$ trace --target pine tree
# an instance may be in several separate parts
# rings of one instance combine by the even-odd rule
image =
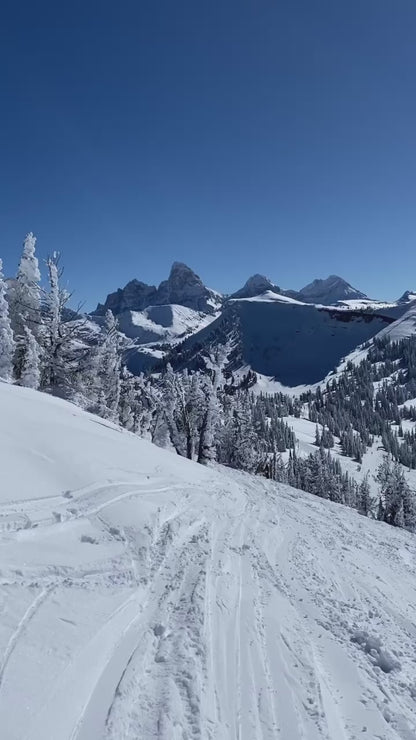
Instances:
[[[40,274],[38,262],[35,252],[36,239],[30,231],[24,240],[22,256],[19,265],[16,279],[13,288],[10,292],[10,317],[16,343],[16,348],[14,364],[16,379],[20,378],[23,371],[23,367],[28,365],[25,355],[29,352],[33,355],[40,356],[40,347],[34,352],[33,341],[38,341],[41,333],[41,323]],[[26,329],[30,329],[30,334],[26,333]],[[28,342],[30,342],[30,350]]]
[[[219,383],[219,372],[215,370],[212,383],[210,377],[202,376],[201,381],[202,389],[204,400],[204,408],[202,414],[199,432],[198,454],[197,461],[202,464],[205,464],[211,460],[215,459],[215,439],[214,441],[215,432],[219,424],[219,412],[217,395]]]
[[[105,315],[104,326],[104,339],[99,349],[98,358],[99,364],[98,375],[100,383],[99,393],[98,391],[99,399],[100,415],[103,415],[114,421],[118,421],[118,410],[120,395],[120,383],[121,361],[119,346],[119,340],[117,326],[117,322],[111,310],[108,310]]]
[[[374,506],[374,499],[371,497],[368,472],[361,482],[358,489],[357,504],[358,511],[367,517],[373,512]]]
[[[4,280],[2,268],[2,261],[0,258],[0,378],[7,380],[12,380],[13,376],[13,359],[15,351],[15,344],[9,314],[9,308],[6,296],[6,284]]]
[[[39,345],[35,337],[29,328],[27,326],[25,329],[26,340],[25,344],[26,348],[23,365],[19,382],[23,386],[34,389],[38,389],[40,384],[40,379],[41,375],[40,370],[40,352]]]
[[[120,388],[119,407],[118,409],[120,425],[130,431],[135,431],[135,416],[134,412],[136,400],[136,397],[134,385],[134,379],[128,372],[124,365],[121,370],[120,383]]]
[[[60,279],[62,272],[59,267],[60,255],[55,252],[46,261],[48,271],[49,291],[46,295],[42,334],[43,333],[42,387],[55,394],[66,397],[71,397],[74,392],[75,384],[74,375],[76,371],[76,360],[74,347],[79,339],[80,327],[77,322],[65,323],[62,315],[65,307],[70,298],[70,293],[60,287]]]

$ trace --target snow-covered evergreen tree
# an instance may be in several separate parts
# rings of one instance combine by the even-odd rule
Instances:
[[[98,377],[101,385],[98,392],[100,399],[100,407],[105,404],[107,411],[100,413],[115,421],[118,421],[118,411],[120,395],[120,385],[121,359],[119,347],[119,339],[117,327],[117,322],[111,310],[108,310],[105,315],[104,326],[104,339],[99,349],[97,359],[99,363],[98,370]]]
[[[413,530],[416,526],[416,500],[415,495],[407,482],[402,465],[397,461],[392,463],[386,454],[383,460],[377,471],[376,479],[380,486],[380,503],[378,517],[382,516],[384,521],[395,526],[403,526]]]
[[[363,479],[360,484],[358,489],[357,500],[357,510],[365,516],[371,515],[374,510],[374,500],[371,495],[369,482],[369,478],[368,473]]]
[[[10,319],[8,302],[6,298],[6,283],[3,276],[3,268],[2,261],[0,258],[0,378],[7,380],[11,380],[13,376],[13,361],[15,350],[15,344]]]
[[[134,384],[134,379],[128,372],[124,365],[121,369],[120,378],[120,391],[118,412],[120,425],[130,431],[136,431],[135,426],[135,414],[136,396]]]
[[[40,274],[38,260],[35,254],[36,237],[30,231],[24,240],[22,256],[20,260],[16,279],[10,293],[10,317],[16,343],[15,363],[15,374],[18,380],[23,372],[23,366],[27,367],[26,356],[29,351],[33,354],[33,341],[39,341],[41,330],[41,307]],[[40,356],[40,347],[35,354]],[[26,333],[26,329],[30,329],[30,334]],[[30,350],[28,343],[30,338]]]
[[[20,375],[19,384],[26,387],[34,389],[39,389],[41,375],[40,364],[40,350],[39,345],[35,337],[30,328],[26,327],[25,332],[26,339],[25,344],[25,352],[22,370]]]
[[[60,255],[56,252],[46,260],[48,272],[49,291],[46,295],[42,331],[43,338],[42,387],[56,395],[71,397],[74,391],[74,368],[75,359],[73,346],[77,339],[78,327],[76,322],[69,324],[63,321],[62,313],[70,297],[69,293],[59,285],[62,272],[59,267]]]

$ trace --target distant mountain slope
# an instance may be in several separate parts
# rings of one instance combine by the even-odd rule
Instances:
[[[286,386],[294,386],[319,382],[340,363],[341,359],[358,345],[374,336],[392,322],[391,318],[375,313],[318,308],[283,299],[269,300],[260,298],[234,301],[228,306],[217,320],[191,337],[171,353],[169,357],[174,367],[198,367],[204,364],[204,356],[222,343],[230,341],[230,365],[234,370],[246,367],[267,376],[272,376]]]
[[[354,740],[361,739],[408,740],[416,736],[414,656],[414,615],[416,611],[416,541],[414,535],[362,517],[358,513],[291,488],[230,470],[200,466],[154,446],[97,417],[50,396],[0,383],[0,449],[2,453],[2,485],[0,490],[1,556],[0,601],[0,714],[4,740],[119,740],[191,738],[222,740]]]

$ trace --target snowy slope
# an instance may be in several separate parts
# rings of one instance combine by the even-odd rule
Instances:
[[[207,325],[215,319],[216,315],[206,314],[181,305],[170,304],[161,306],[151,306],[142,311],[126,311],[118,315],[118,322],[120,330],[129,338],[133,338],[140,344],[146,344],[158,342],[165,342],[174,343],[188,334],[193,333]]]
[[[2,740],[178,740],[304,740],[413,739],[416,735],[416,682],[414,648],[416,636],[416,544],[414,535],[362,518],[355,512],[285,487],[232,471],[207,469],[161,450],[58,399],[0,384],[0,449],[1,471],[0,508],[0,723]]]
[[[230,367],[234,372],[246,368],[278,381],[285,387],[309,386],[322,381],[341,362],[342,358],[362,343],[370,339],[390,323],[391,319],[377,313],[362,313],[328,307],[318,307],[275,294],[269,291],[261,296],[229,301],[220,317],[184,341],[178,352],[177,361],[173,350],[171,361],[174,368],[186,363],[191,368],[199,367],[205,354],[231,338],[233,343]]]

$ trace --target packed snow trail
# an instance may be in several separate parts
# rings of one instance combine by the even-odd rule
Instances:
[[[0,505],[0,721],[2,740],[335,740],[413,740],[416,736],[416,545],[414,535],[362,518],[355,512],[292,489],[232,471],[204,468],[161,450],[62,401],[0,383],[0,450],[2,477]]]

